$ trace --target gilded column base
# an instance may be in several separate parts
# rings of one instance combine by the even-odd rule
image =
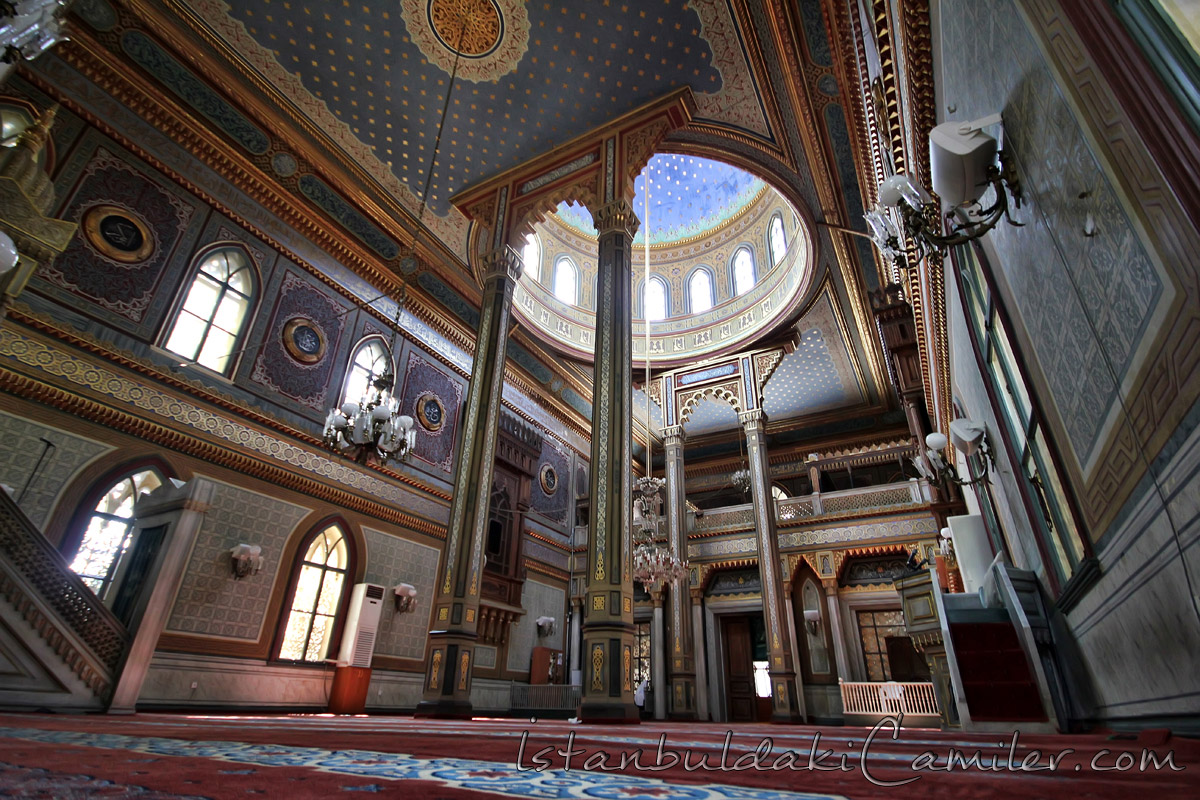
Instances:
[[[435,632],[430,634],[431,647],[429,664],[423,698],[416,708],[413,716],[428,718],[470,719],[474,714],[470,699],[471,676],[475,639],[473,634]]]
[[[584,691],[580,709],[580,720],[586,723],[641,724],[641,711],[635,703],[632,673],[633,630],[631,625],[616,622],[595,624],[586,628],[583,653],[584,667]]]

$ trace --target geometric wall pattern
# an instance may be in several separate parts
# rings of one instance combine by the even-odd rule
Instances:
[[[102,454],[110,452],[115,448],[79,436],[48,428],[23,418],[0,412],[0,485],[9,487],[14,500],[24,491],[20,504],[21,509],[39,529],[43,528],[59,494],[70,482],[76,472]],[[45,457],[38,466],[38,459],[44,450]],[[42,439],[52,443],[54,447],[48,447]],[[35,464],[38,471],[33,475]]]
[[[286,544],[298,523],[309,513],[310,509],[208,478],[203,479],[216,485],[211,507],[206,513],[188,562],[166,629],[171,632],[257,642],[260,637],[275,579],[286,580],[292,566],[279,563]],[[229,550],[240,543],[261,545],[265,563],[262,572],[236,580],[231,571]]]
[[[430,600],[434,594],[437,570],[440,554],[438,549],[364,526],[363,532],[367,547],[365,581],[384,586],[383,609],[375,645],[375,655],[414,659],[423,659],[430,615]],[[395,613],[392,588],[402,582],[411,584],[417,589],[417,602],[415,611],[403,614]]]
[[[1003,109],[1003,145],[1016,162],[1028,204],[1016,217],[1027,226],[1013,231],[1001,225],[991,234],[1000,255],[997,265],[1003,272],[1079,464],[1084,470],[1106,435],[1105,421],[1116,401],[1116,386],[1123,382],[1143,339],[1160,333],[1149,321],[1167,297],[1168,286],[1147,254],[1106,174],[1101,170],[1073,112],[1017,10],[1008,3],[950,4],[943,20],[947,41],[961,42],[962,51],[980,54],[978,59],[946,60],[946,97],[957,105],[956,119],[969,120]],[[994,74],[982,81],[973,71],[973,63],[986,63]],[[1089,213],[1094,221],[1094,235],[1084,235],[1083,222]]]
[[[508,670],[525,671],[530,669],[532,649],[535,645],[561,649],[563,645],[563,631],[565,627],[565,590],[530,579],[525,581],[523,589],[522,605],[526,612],[515,625],[510,636],[508,660]],[[536,635],[536,619],[541,616],[555,617],[554,634],[540,639]]]

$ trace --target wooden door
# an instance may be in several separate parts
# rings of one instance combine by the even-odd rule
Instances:
[[[728,720],[732,722],[753,722],[757,720],[756,697],[753,669],[753,654],[749,619],[745,617],[722,618],[722,629],[725,653],[726,691],[729,713]]]

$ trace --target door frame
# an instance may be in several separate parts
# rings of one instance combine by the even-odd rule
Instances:
[[[707,661],[710,669],[708,685],[710,714],[714,722],[728,722],[725,691],[727,677],[725,667],[724,643],[719,617],[731,615],[743,615],[751,613],[763,613],[761,596],[749,597],[741,597],[729,600],[705,596],[704,601],[704,615],[707,645],[706,649]]]

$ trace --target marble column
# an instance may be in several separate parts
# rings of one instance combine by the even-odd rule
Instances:
[[[653,607],[651,644],[651,663],[654,706],[654,719],[665,720],[667,703],[666,678],[667,671],[665,661],[667,649],[664,639],[663,598],[663,590],[659,589],[651,592]]]
[[[674,719],[694,719],[696,715],[696,699],[695,658],[690,619],[690,598],[687,575],[675,580],[670,587],[670,643],[663,656],[669,658],[670,678],[670,716]],[[663,430],[664,438],[668,535],[671,551],[681,562],[687,560],[686,499],[684,484],[683,442],[685,437],[682,426],[668,426]]]
[[[800,707],[791,646],[792,630],[787,626],[782,586],[775,506],[770,490],[765,434],[765,415],[761,408],[739,413],[739,419],[745,432],[752,482],[751,493],[756,527],[758,559],[761,577],[763,610],[770,661],[769,671],[772,685],[772,722],[800,722]]]
[[[504,369],[513,289],[523,267],[520,257],[512,248],[505,246],[486,255],[483,263],[484,291],[472,370],[465,406],[445,553],[433,601],[436,610],[430,637],[430,656],[422,700],[416,708],[416,716],[470,718],[472,709],[470,700],[475,644],[477,636],[483,549],[487,527],[504,377]]]
[[[129,628],[132,638],[108,708],[109,714],[133,714],[157,644],[173,606],[173,601],[206,514],[211,505],[215,485],[201,477],[180,485],[171,481],[139,499],[134,506],[135,527],[133,541],[149,536],[161,539],[151,567],[144,579],[143,589],[130,612]],[[229,572],[226,580],[233,581],[235,577]],[[278,559],[280,553],[265,555]]]
[[[830,622],[830,629],[834,647],[835,661],[840,679],[850,682],[853,678],[850,672],[850,665],[846,638],[843,630],[837,583],[836,579],[823,579],[822,583],[827,599],[827,606]]]
[[[634,638],[631,521],[632,302],[631,244],[639,223],[627,200],[616,200],[592,212],[598,235],[596,322],[588,552],[583,633],[585,672],[581,709],[583,722],[640,722],[639,713],[633,699],[632,668]]]
[[[569,661],[569,685],[580,685],[582,678],[580,655],[581,644],[580,637],[580,630],[582,610],[582,597],[572,597],[570,601],[571,615],[568,636],[568,644],[570,652]]]
[[[693,643],[696,656],[695,660],[696,699],[697,718],[702,721],[707,721],[709,717],[708,704],[708,691],[707,660],[704,650],[704,625],[702,601],[702,591],[699,587],[690,589],[691,600]]]
[[[794,607],[795,603],[793,582],[789,578],[783,581],[783,597],[788,629],[796,634],[791,637],[791,650],[795,674],[800,719],[806,718],[806,710],[800,666],[798,644],[799,630],[796,625]]]

